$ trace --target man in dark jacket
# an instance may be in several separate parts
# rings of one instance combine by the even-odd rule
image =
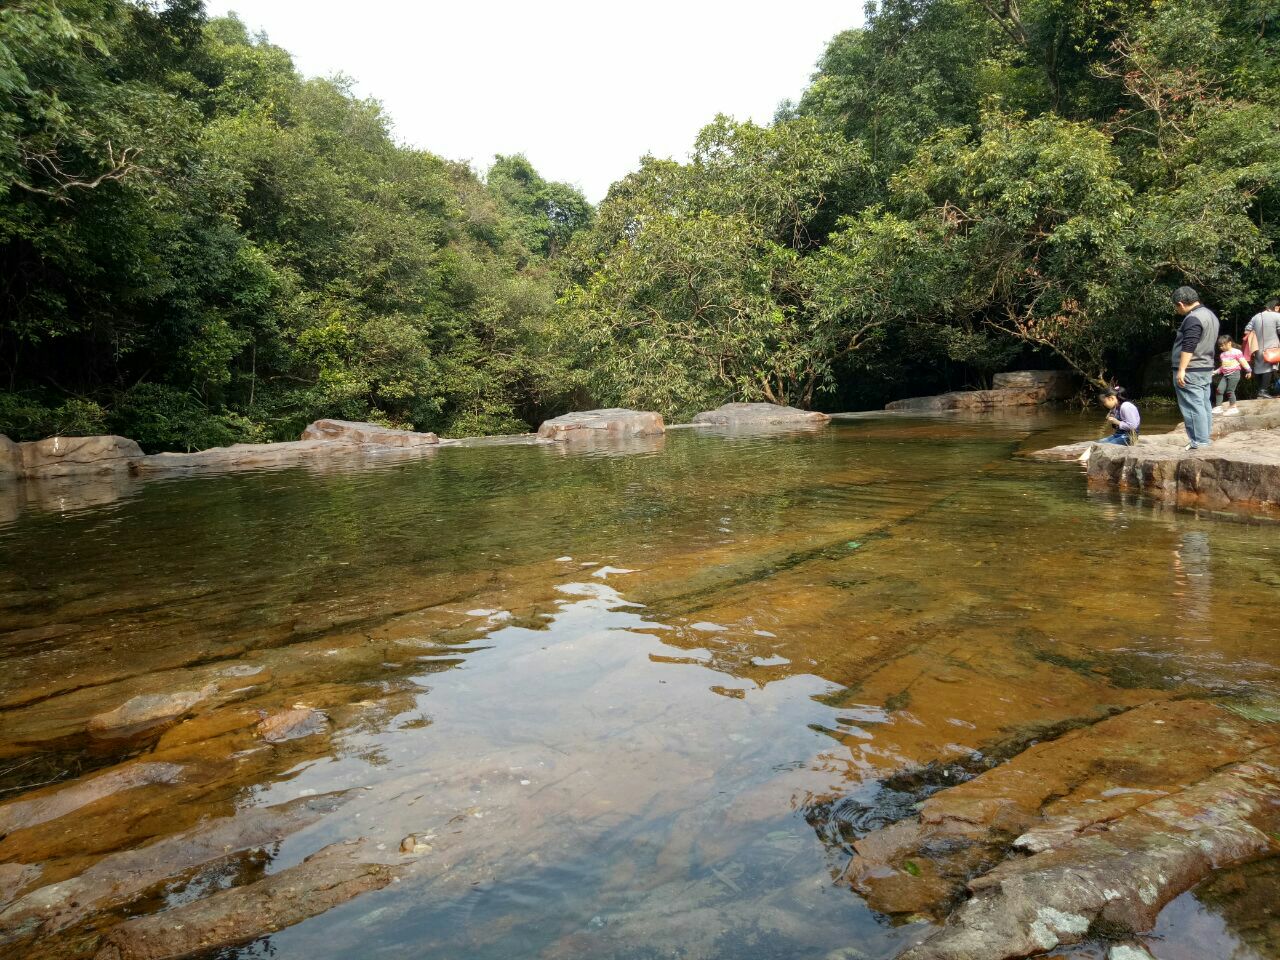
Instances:
[[[1201,304],[1197,291],[1186,285],[1173,292],[1174,310],[1183,318],[1171,354],[1177,401],[1184,420],[1189,440],[1186,449],[1196,449],[1208,446],[1211,442],[1212,412],[1211,385],[1215,365],[1214,349],[1219,333],[1219,322],[1216,314]]]

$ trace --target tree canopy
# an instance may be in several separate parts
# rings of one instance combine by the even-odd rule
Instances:
[[[573,187],[543,180],[523,158],[498,158],[486,184],[471,169],[395,143],[380,104],[355,97],[345,79],[304,79],[285,53],[231,18],[209,20],[196,0],[153,5],[111,0],[19,0],[0,9],[0,316],[0,429],[20,437],[114,429],[154,449],[202,447],[239,440],[292,438],[315,417],[333,416],[462,433],[522,430],[574,380],[542,331],[556,304],[552,255],[591,220],[592,209]]]
[[[682,160],[647,157],[594,209],[574,187],[545,180],[522,154],[496,157],[485,174],[398,143],[379,103],[356,96],[348,80],[302,78],[287,53],[232,18],[208,19],[200,0],[14,0],[0,8],[0,431],[18,438],[115,430],[158,450],[294,437],[307,421],[326,415],[462,434],[522,430],[573,405],[630,404],[678,417],[733,398],[829,407],[872,404],[950,380],[973,383],[1014,364],[1064,365],[1094,380],[1132,377],[1170,335],[1169,289],[1190,282],[1235,330],[1280,286],[1280,51],[1276,8],[1265,0],[890,0],[868,5],[863,25],[832,38],[807,89],[766,125],[714,117]]]

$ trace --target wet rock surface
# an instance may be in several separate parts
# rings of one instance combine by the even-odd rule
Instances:
[[[996,960],[1025,957],[1081,941],[1090,935],[1121,939],[1150,929],[1164,905],[1220,868],[1280,849],[1276,834],[1280,826],[1280,749],[1269,747],[1181,791],[1137,807],[1112,821],[1089,828],[1059,845],[1024,859],[1007,861],[968,884],[974,896],[958,909],[940,932],[903,952],[901,960]]]
[[[399,868],[362,860],[360,841],[350,841],[325,847],[299,864],[254,883],[219,892],[206,898],[153,915],[126,921],[108,933],[94,960],[174,960],[244,943],[317,915],[365,893],[380,889],[391,882]]]
[[[0,481],[16,479],[22,475],[24,470],[21,448],[6,436],[0,434]]]
[[[89,436],[85,437],[56,437],[18,444],[22,455],[24,475],[30,478],[55,477],[80,474],[108,473],[128,470],[132,463],[143,456],[143,452],[135,441],[120,436]]]
[[[1090,454],[1088,476],[1091,485],[1144,492],[1171,504],[1186,506],[1258,508],[1274,510],[1280,507],[1280,426],[1272,425],[1280,421],[1277,401],[1247,401],[1240,404],[1243,414],[1231,418],[1215,417],[1215,440],[1209,447],[1197,450],[1183,450],[1187,438],[1181,426],[1171,433],[1141,438],[1134,446],[1094,445]]]
[[[0,836],[60,818],[98,801],[137,787],[175,782],[183,770],[179,764],[160,762],[138,762],[115,768],[99,775],[36,792],[0,806]]]
[[[77,924],[129,902],[161,882],[181,876],[202,865],[226,861],[246,851],[268,847],[317,822],[339,808],[345,800],[341,794],[309,798],[281,806],[257,808],[205,823],[139,848],[106,855],[73,877],[32,889],[0,911],[0,945],[32,942],[52,938]]]
[[[399,448],[438,444],[440,440],[436,434],[427,432],[417,432],[386,427],[378,424],[330,419],[321,419],[310,424],[302,433],[301,440],[332,440],[346,443],[394,447]]]
[[[256,726],[256,731],[262,739],[270,743],[279,743],[326,732],[328,728],[328,716],[319,710],[303,706],[299,706],[276,714],[263,716]]]
[[[1256,723],[1213,703],[1189,700],[1147,704],[1033,747],[972,780],[934,794],[920,805],[919,815],[866,835],[854,844],[856,852],[845,877],[880,913],[945,913],[963,893],[966,882],[1018,851],[1036,853],[1063,846],[1093,827],[1117,819],[1157,799],[1179,793],[1185,785],[1200,782],[1220,768],[1280,742],[1280,731],[1275,724]]]
[[[209,684],[199,689],[159,694],[144,694],[131,698],[114,710],[95,716],[88,721],[87,728],[91,735],[100,738],[129,738],[175,721],[186,714],[197,705],[213,696],[219,688],[214,684]]]
[[[788,406],[766,403],[728,403],[714,410],[701,412],[694,417],[692,423],[697,424],[731,427],[805,425],[823,425],[830,421],[830,416],[820,412],[803,410]]]
[[[663,417],[659,413],[617,408],[609,408],[597,410],[571,413],[545,421],[536,433],[540,439],[552,441],[582,441],[608,439],[622,439],[659,436],[665,432]]]
[[[1069,443],[1038,450],[1032,450],[1020,455],[1025,459],[1041,462],[1060,462],[1075,461],[1092,448],[1097,441],[1090,440]]]

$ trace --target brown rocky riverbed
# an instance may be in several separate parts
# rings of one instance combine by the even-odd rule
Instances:
[[[1280,587],[1269,527],[1211,522],[1124,494],[1084,491],[1073,473],[1011,458],[1038,431],[1071,429],[1059,414],[991,419],[866,417],[797,432],[673,431],[660,442],[458,447],[353,471],[282,470],[148,482],[107,503],[28,509],[0,528],[0,953],[41,958],[450,956],[827,958],[996,955],[997,943],[1077,958],[1142,947],[1161,960],[1195,956],[1265,957],[1275,944],[1265,907],[1249,897],[1276,857],[1274,755],[1280,708],[1280,667],[1263,598]],[[1098,870],[1093,899],[1061,880]]]

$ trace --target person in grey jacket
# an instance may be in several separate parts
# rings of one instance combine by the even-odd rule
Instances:
[[[1208,446],[1211,442],[1212,412],[1211,386],[1215,362],[1214,348],[1219,334],[1219,322],[1216,314],[1203,305],[1196,290],[1184,285],[1173,292],[1174,309],[1182,319],[1171,353],[1176,397],[1190,439],[1185,449],[1197,449]]]
[[[1256,339],[1256,349],[1252,356],[1252,369],[1258,380],[1258,398],[1274,398],[1270,388],[1280,365],[1267,362],[1264,357],[1264,350],[1280,348],[1280,298],[1273,298],[1268,303],[1265,310],[1255,315],[1245,327],[1245,335],[1252,333]]]

